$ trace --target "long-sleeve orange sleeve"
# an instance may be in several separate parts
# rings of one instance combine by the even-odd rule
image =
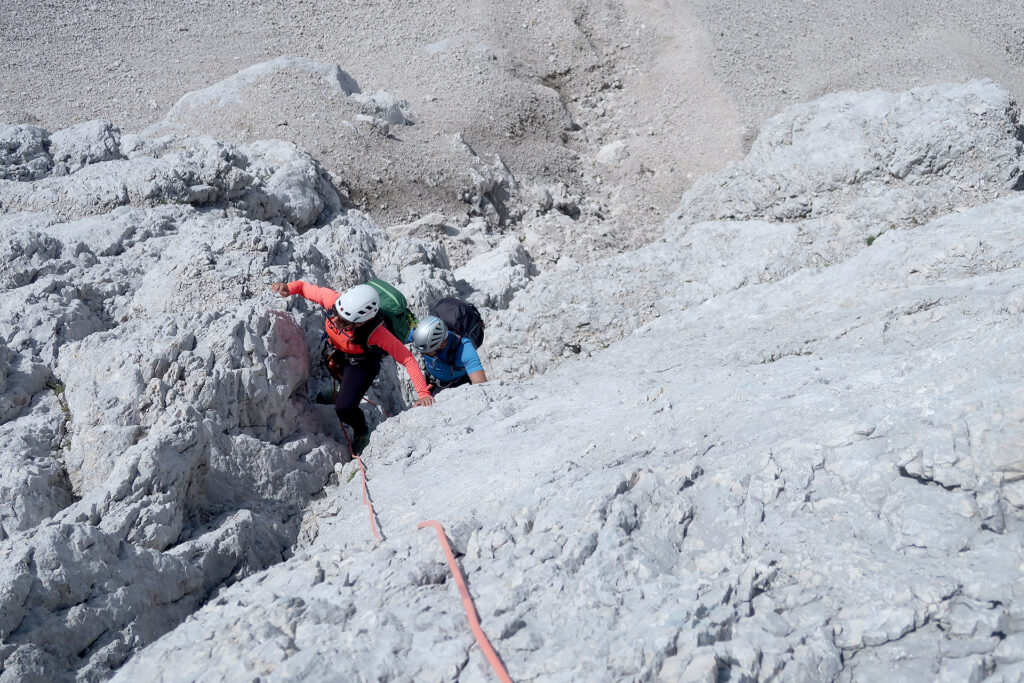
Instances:
[[[404,365],[417,392],[419,399],[430,395],[427,383],[413,355],[384,325],[380,325],[368,338],[369,343],[382,349],[398,362]]]
[[[333,307],[340,293],[330,288],[317,286],[300,280],[287,283],[288,290],[290,295],[298,294],[309,300],[319,304],[328,310]]]

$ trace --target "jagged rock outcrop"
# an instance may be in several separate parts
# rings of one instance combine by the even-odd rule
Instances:
[[[481,116],[491,123],[497,115],[516,128],[516,145],[509,151],[507,136],[484,127],[461,107],[440,117],[431,104],[379,89],[371,94],[361,92],[360,85],[336,64],[291,56],[283,56],[252,66],[207,87],[185,94],[162,118],[142,131],[150,138],[168,134],[187,136],[211,135],[242,146],[263,138],[284,138],[316,153],[318,159],[339,173],[335,184],[350,195],[351,203],[391,223],[405,223],[411,213],[418,216],[432,212],[485,218],[489,225],[506,227],[519,210],[515,197],[518,182],[494,147],[505,148],[505,155],[541,154],[552,163],[568,154],[559,138],[564,107],[556,92],[528,81],[504,83],[501,98],[487,106],[476,102],[471,110],[486,107]],[[462,136],[484,144],[479,156]],[[531,158],[529,179],[544,173]],[[431,117],[419,113],[420,105],[436,112]]]
[[[513,234],[501,240],[491,251],[476,256],[454,272],[455,277],[463,284],[463,294],[467,300],[478,306],[492,309],[506,309],[514,295],[525,287],[537,272],[532,258],[527,250]]]
[[[99,680],[203,604],[212,591],[288,557],[298,531],[301,512],[346,455],[332,410],[311,405],[320,377],[308,378],[324,319],[303,301],[280,303],[268,290],[273,280],[303,278],[343,288],[369,276],[374,258],[381,269],[394,268],[412,291],[449,293],[453,288],[443,248],[423,243],[425,271],[407,250],[385,249],[388,237],[364,215],[349,210],[311,155],[291,144],[273,140],[236,147],[210,139],[124,136],[102,124],[89,124],[52,136],[43,131],[34,139],[51,141],[53,175],[0,182],[4,209],[0,314],[0,602],[0,677]],[[393,370],[383,377],[374,396],[390,411],[399,410],[403,388]],[[10,178],[32,164],[26,151],[3,167]]]
[[[119,673],[119,680],[158,675],[187,680],[200,675],[485,680],[488,668],[471,639],[433,538],[415,524],[431,517],[444,522],[461,557],[483,624],[514,679],[555,678],[678,680],[684,673],[762,680],[871,680],[879,677],[1012,680],[1022,669],[1011,648],[1024,622],[1017,571],[1022,507],[1015,504],[1018,426],[1008,410],[1020,400],[1020,372],[1006,369],[1020,341],[1018,296],[1024,247],[1021,198],[1009,198],[905,231],[894,231],[842,264],[735,291],[659,318],[592,358],[573,361],[527,382],[494,384],[442,394],[435,411],[411,411],[380,426],[366,455],[371,495],[387,542],[375,546],[361,501],[361,484],[354,464],[342,471],[338,487],[309,508],[296,557],[226,591],[180,628],[135,658]],[[988,483],[960,487],[902,471],[922,453]],[[977,334],[984,328],[986,341],[979,357]]]
[[[53,160],[48,151],[49,141],[47,131],[37,126],[0,124],[0,179],[23,180],[36,180],[47,176],[53,168]]]
[[[835,93],[790,109],[766,122],[745,160],[698,181],[685,195],[676,214],[681,219],[761,219],[785,221],[841,214],[866,228],[869,223],[882,230],[941,215],[953,207],[975,204],[1000,194],[1004,189],[1019,189],[1024,179],[1021,156],[1020,110],[1007,92],[991,81],[923,87],[906,92]]]
[[[65,222],[85,216],[106,214],[121,206],[149,208],[170,204],[229,207],[252,219],[289,223],[300,228],[326,223],[340,212],[343,202],[323,169],[306,152],[287,142],[257,142],[240,148],[207,138],[146,138],[127,135],[109,155],[87,151],[75,151],[75,137],[68,137],[62,145],[58,173],[50,176],[38,171],[31,183],[0,179],[0,206],[7,212],[42,212]],[[24,163],[7,166],[6,176],[16,175]],[[110,134],[103,144],[115,145],[118,138]],[[89,159],[108,163],[89,163]]]
[[[53,160],[53,175],[67,175],[75,172],[90,164],[114,160],[121,158],[120,139],[120,131],[109,122],[102,120],[93,120],[59,131],[50,136],[50,153]]]

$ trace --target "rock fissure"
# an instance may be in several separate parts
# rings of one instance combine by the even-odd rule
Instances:
[[[920,484],[925,485],[935,485],[947,491],[955,491],[963,489],[959,484],[946,484],[924,474],[910,472],[904,464],[896,468],[900,476],[915,481]]]

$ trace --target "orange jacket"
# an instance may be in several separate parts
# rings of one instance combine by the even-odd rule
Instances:
[[[420,398],[430,395],[427,384],[413,355],[382,323],[369,336],[367,341],[371,345],[381,349],[398,362],[404,365]],[[329,311],[333,311],[334,304],[341,294],[329,288],[317,286],[300,280],[288,283],[289,294],[299,294],[308,300],[319,304]],[[333,346],[344,353],[351,355],[363,355],[366,349],[354,341],[351,334],[337,327],[329,316],[325,324],[325,330]]]

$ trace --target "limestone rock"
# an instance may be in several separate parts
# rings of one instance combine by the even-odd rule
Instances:
[[[515,236],[508,236],[495,246],[493,250],[475,257],[454,272],[455,277],[465,284],[463,294],[467,300],[482,308],[499,309],[507,308],[514,295],[526,287],[530,280],[536,273],[536,269],[528,252]]]
[[[373,112],[373,116],[382,120],[391,125],[414,125],[411,119],[410,106],[406,100],[401,100],[383,90],[379,90],[373,95],[358,93],[352,95],[353,99],[369,108]]]
[[[958,85],[929,86],[905,92],[836,93],[807,104],[796,105],[766,122],[746,158],[722,172],[700,180],[684,195],[676,216],[689,219],[754,218],[789,221],[840,213],[876,232],[939,215],[957,206],[982,201],[1021,182],[1022,173],[1018,107],[1007,92],[991,81],[980,80]]]
[[[135,138],[127,139],[126,160],[96,160],[68,175],[6,185],[7,196],[30,198],[34,192],[62,198],[43,213],[17,214],[5,223],[0,336],[0,464],[0,562],[4,677],[101,678],[196,609],[214,589],[282,560],[297,531],[297,512],[320,490],[342,456],[332,420],[309,409],[310,338],[323,319],[272,308],[269,282],[290,276],[322,281],[344,262],[366,261],[384,234],[358,213],[345,214],[338,197],[309,155],[286,143],[255,143],[244,153],[214,141]],[[79,190],[124,182],[135,183],[125,206],[90,205]],[[335,217],[320,237],[297,231],[326,215]],[[231,196],[225,207],[196,209],[194,202]],[[311,247],[319,241],[330,257]]]
[[[932,217],[1012,194],[1007,180],[1018,177],[1023,166],[1018,109],[1006,92],[988,80],[953,86],[934,86],[904,93],[840,93],[794,107],[768,122],[746,159],[722,172],[699,180],[684,196],[662,239],[637,250],[584,265],[572,264],[537,277],[492,324],[520,338],[542,318],[548,333],[536,346],[497,353],[493,360],[503,371],[525,375],[546,370],[564,358],[590,354],[676,306],[689,307],[728,291],[778,280],[800,270],[822,268],[843,261],[895,231],[913,229]],[[921,156],[916,171],[899,176],[886,170],[894,157]],[[780,206],[791,206],[795,196],[815,199],[802,210],[786,218],[775,215]]]
[[[89,164],[114,160],[122,158],[120,150],[120,131],[107,120],[95,120],[76,125],[53,133],[50,137],[51,147],[50,151],[54,162],[53,175],[67,175],[75,172]]]
[[[148,133],[153,133],[178,119],[189,116],[193,110],[214,107],[222,108],[230,106],[240,98],[242,92],[270,76],[276,74],[307,74],[320,80],[327,89],[338,94],[347,95],[360,92],[359,87],[355,80],[336,64],[329,64],[302,57],[282,56],[245,69],[220,82],[201,90],[191,92],[182,97],[167,114],[164,123],[150,129]]]
[[[48,176],[53,166],[53,159],[49,153],[50,139],[47,131],[37,126],[24,124],[20,125],[0,124],[0,180],[7,179],[18,181],[28,181],[37,180]]]
[[[474,215],[483,217],[489,226],[493,228],[503,224],[510,219],[512,197],[518,186],[514,176],[497,155],[489,155],[480,156],[458,135],[454,141],[456,145],[464,148],[474,159],[469,171],[469,181],[460,194],[460,199],[472,207]]]
[[[0,649],[0,676],[15,679],[485,679],[490,670],[473,640],[436,537],[419,522],[442,521],[458,555],[484,629],[515,680],[794,680],[1015,680],[1024,666],[1020,534],[1024,520],[1021,444],[1024,199],[1007,186],[1020,152],[1015,110],[992,84],[976,83],[897,94],[833,95],[773,122],[748,165],[705,181],[713,205],[690,193],[658,242],[589,265],[567,263],[525,282],[504,276],[534,258],[499,222],[461,224],[436,216],[389,232],[329,195],[311,157],[271,142],[246,149],[212,140],[123,136],[124,159],[92,163],[68,176],[3,182],[0,192],[27,213],[3,220],[6,263],[0,300],[0,442]],[[390,419],[369,410],[375,430],[360,466],[346,461],[333,410],[310,402],[323,373],[311,356],[322,334],[323,310],[302,300],[270,295],[269,283],[300,278],[341,289],[373,274],[394,280],[418,309],[466,282],[509,308],[487,311],[490,382],[441,392],[434,407],[405,410],[409,388],[390,363],[372,390]],[[30,193],[70,196],[86,181],[125,188],[130,201],[93,208],[67,200],[35,205]],[[825,148],[830,129],[840,136],[836,170],[809,151]],[[813,145],[775,139],[785,126],[813,131]],[[144,182],[156,184],[168,204],[132,199]],[[172,191],[182,170],[208,182],[183,194]],[[896,228],[871,233],[878,211],[891,212]],[[804,190],[824,199],[804,212]],[[754,205],[739,208],[739,197],[753,187]]]
[[[343,468],[337,486],[306,509],[307,529],[294,558],[235,585],[181,628],[136,656],[119,674],[125,680],[165,673],[167,660],[191,662],[181,675],[365,677],[486,675],[485,663],[469,642],[438,552],[415,526],[424,519],[442,519],[462,559],[484,628],[515,679],[559,677],[570,660],[577,678],[715,678],[803,680],[876,679],[892,671],[905,678],[1012,676],[1019,664],[1011,606],[1020,599],[1017,532],[986,531],[997,499],[1007,528],[1018,530],[1022,518],[1013,496],[1020,373],[1013,369],[1019,331],[1022,198],[1014,195],[983,202],[977,206],[884,234],[869,245],[831,213],[792,224],[761,220],[692,222],[668,225],[664,241],[588,268],[539,276],[488,322],[488,349],[500,359],[522,359],[521,379],[443,392],[433,410],[413,410],[380,424],[364,457],[384,542],[371,541],[358,470]],[[530,369],[531,354],[514,355],[515,339],[544,361],[544,343],[566,329],[579,330],[580,356]],[[201,651],[194,643],[255,642],[241,654],[226,644]],[[441,268],[425,244],[415,246],[423,267]],[[831,253],[814,256],[824,238],[838,240]],[[361,629],[376,634],[374,647],[358,639]]]
[[[307,227],[316,222],[325,223],[337,215],[341,207],[341,200],[325,172],[307,153],[288,143],[256,143],[243,150],[211,139],[193,138],[149,138],[126,136],[122,141],[122,150],[127,158],[85,165],[69,176],[53,176],[31,184],[0,180],[0,201],[8,211],[45,212],[65,221],[91,215],[101,215],[122,206],[149,208],[172,204],[231,207],[252,218],[277,222],[287,221],[299,227]],[[64,153],[81,160],[81,154],[69,150]],[[67,155],[61,163],[78,165]]]

